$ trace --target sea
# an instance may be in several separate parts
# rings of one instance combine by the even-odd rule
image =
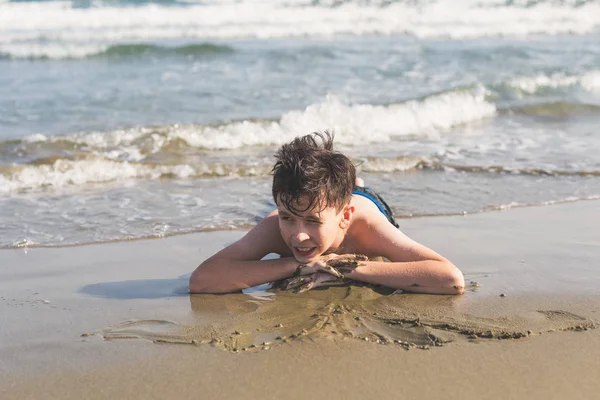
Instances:
[[[385,198],[402,224],[403,218],[497,212],[515,207],[542,207],[557,203],[600,199],[600,0],[80,0],[66,1],[0,0],[0,248],[58,247],[162,237],[205,231],[248,229],[273,209],[270,173],[277,148],[297,136],[327,130],[334,133],[336,149],[350,156],[360,176]]]

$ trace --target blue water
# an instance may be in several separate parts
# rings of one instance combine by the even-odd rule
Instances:
[[[277,146],[300,134],[327,129],[335,131],[339,149],[351,156],[369,185],[381,190],[398,216],[457,214],[600,197],[600,138],[596,128],[600,120],[600,2],[517,2],[461,0],[457,2],[351,1],[249,1],[191,2],[166,1],[0,2],[0,224],[0,247],[78,244],[159,236],[203,230],[249,227],[272,207],[268,174]]]

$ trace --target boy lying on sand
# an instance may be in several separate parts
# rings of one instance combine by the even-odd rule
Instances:
[[[365,187],[361,179],[356,179],[355,167],[347,157],[333,150],[333,136],[326,132],[299,137],[279,149],[273,169],[272,194],[277,207],[241,239],[208,258],[191,275],[189,285],[191,293],[223,293],[236,291],[261,284],[284,279],[283,288],[301,291],[338,283],[346,278],[414,292],[444,294],[462,294],[465,281],[460,270],[449,261],[432,250],[414,241],[400,231],[387,204],[373,191]],[[269,253],[279,253],[280,259],[261,260]],[[390,262],[368,260],[374,257],[386,257]]]

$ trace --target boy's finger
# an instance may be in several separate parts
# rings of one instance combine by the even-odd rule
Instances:
[[[356,260],[350,259],[337,259],[329,263],[330,266],[337,269],[342,268],[356,268],[359,264]]]
[[[334,267],[330,265],[326,265],[321,268],[322,271],[339,278],[343,279],[344,278],[343,274]]]
[[[329,284],[335,282],[342,282],[344,278],[340,278],[327,274],[320,273],[322,274],[317,274],[317,275],[314,281],[316,285],[323,284]]]
[[[364,266],[366,264],[356,261],[344,261],[335,265],[335,267],[340,273],[345,274],[349,273],[353,271],[358,267],[360,266]]]
[[[313,266],[306,264],[300,264],[296,269],[295,273],[294,271],[294,276],[304,276],[312,274],[316,272],[317,268],[321,267],[319,266]]]
[[[305,264],[300,264],[296,269],[293,275],[295,276],[299,276],[303,275],[302,273],[308,266]]]
[[[312,289],[314,285],[314,281],[311,281],[295,288],[294,291],[294,293],[300,293],[308,291]]]
[[[344,279],[341,279],[327,273],[316,273],[311,276],[312,280],[309,282],[294,289],[294,293],[301,293],[318,287],[327,286],[338,283],[342,283]]]
[[[337,258],[337,260],[357,261],[368,261],[369,259],[366,255],[360,254],[347,254]]]
[[[312,277],[311,275],[306,275],[304,276],[299,276],[290,278],[283,281],[283,285],[282,286],[283,290],[289,290],[305,284],[311,282],[313,278]]]

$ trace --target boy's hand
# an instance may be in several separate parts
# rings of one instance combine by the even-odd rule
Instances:
[[[342,255],[332,254],[328,254],[311,263],[299,265],[293,277],[284,280],[281,285],[282,290],[292,290],[296,293],[301,293],[318,287],[344,283],[344,273],[350,272],[362,264],[361,261],[368,261],[368,257],[361,254],[348,254]]]
[[[368,261],[368,257],[361,254],[347,254],[341,255],[333,254],[330,254],[319,257],[319,259],[310,263],[299,265],[294,275],[297,276],[301,276],[310,275],[319,272],[323,272],[340,279],[344,279],[344,273],[348,273],[361,265],[360,261]]]
[[[289,290],[293,289],[294,293],[301,293],[313,289],[317,287],[326,286],[333,284],[343,283],[344,280],[328,273],[324,272],[316,272],[309,275],[297,276],[284,280],[281,286],[282,290]]]

